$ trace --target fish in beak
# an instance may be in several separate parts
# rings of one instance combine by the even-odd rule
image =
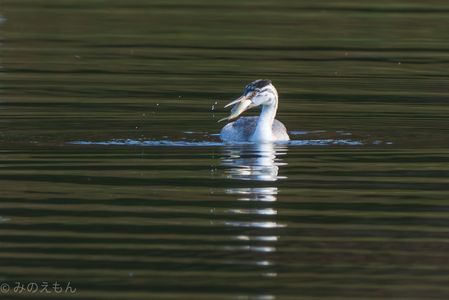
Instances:
[[[225,108],[230,107],[228,106],[236,105],[231,109],[231,114],[227,117],[221,119],[217,122],[221,122],[223,121],[236,119],[238,117],[245,111],[253,107],[254,107],[253,103],[251,99],[254,95],[255,94],[248,96],[244,95],[226,105]]]

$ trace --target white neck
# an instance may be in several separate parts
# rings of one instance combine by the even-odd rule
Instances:
[[[263,105],[262,108],[261,113],[257,122],[256,128],[253,134],[250,139],[251,141],[256,142],[269,142],[274,140],[272,128],[278,106],[278,101],[277,96],[271,104]]]

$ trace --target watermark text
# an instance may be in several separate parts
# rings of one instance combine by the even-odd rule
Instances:
[[[71,285],[71,282],[51,282],[47,281],[37,282],[20,282],[16,281],[11,283],[5,282],[0,282],[0,294],[72,294],[76,293],[77,289]]]

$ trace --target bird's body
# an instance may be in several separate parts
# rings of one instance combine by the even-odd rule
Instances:
[[[237,118],[246,110],[260,105],[262,109],[259,117],[244,117],[230,123],[223,127],[220,134],[221,139],[226,142],[251,142],[258,143],[271,142],[288,141],[289,137],[285,126],[279,121],[275,119],[278,106],[278,92],[269,80],[257,80],[246,86],[244,93],[240,98],[230,103],[225,107],[235,104],[229,117],[221,120],[229,120]]]
[[[221,131],[220,136],[223,141],[236,142],[250,142],[252,137],[255,132],[259,118],[258,116],[250,116],[248,117],[242,117],[235,121],[225,125]],[[288,141],[289,139],[286,128],[283,123],[275,119],[273,122],[271,132],[272,130],[273,138],[269,141]]]

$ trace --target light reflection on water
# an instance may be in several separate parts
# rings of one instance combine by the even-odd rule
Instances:
[[[266,181],[276,181],[284,177],[278,176],[279,170],[279,166],[284,165],[279,157],[286,154],[288,148],[284,145],[280,144],[263,143],[265,144],[258,144],[242,146],[230,146],[225,148],[225,154],[226,158],[222,160],[222,165],[227,167],[226,172],[228,178],[239,180]],[[236,191],[232,193],[245,195],[252,192],[256,194],[267,195],[269,196],[277,194],[277,190],[269,189],[257,190],[249,190],[245,189]]]
[[[269,256],[263,254],[272,255],[277,252],[277,244],[280,236],[273,233],[279,228],[287,227],[277,221],[278,211],[274,206],[279,192],[275,182],[287,178],[279,175],[280,169],[287,164],[282,161],[282,156],[287,154],[287,145],[266,143],[264,144],[226,146],[223,151],[224,155],[220,162],[225,169],[225,176],[238,182],[242,181],[248,184],[260,182],[269,182],[273,185],[261,187],[256,185],[252,187],[233,187],[224,189],[227,195],[235,195],[237,201],[251,201],[254,205],[250,208],[238,208],[226,210],[229,215],[246,215],[246,221],[225,221],[223,225],[235,228],[239,228],[248,233],[235,236],[237,240],[246,241],[247,245],[231,246],[226,246],[224,250],[233,251],[246,251],[258,253],[257,258],[251,263],[261,268],[260,275],[264,277],[277,277],[279,273],[275,270],[276,264]]]
[[[79,145],[91,145],[114,146],[130,146],[153,147],[202,147],[225,146],[230,146],[223,142],[217,141],[205,140],[201,141],[195,140],[144,140],[122,139],[112,139],[114,140],[100,141],[88,141],[80,140],[68,142],[68,144]],[[346,139],[306,139],[302,140],[292,140],[280,143],[279,145],[300,146],[330,146],[334,145],[347,146],[358,146],[363,145],[362,141]],[[245,146],[252,145],[249,143],[242,143],[236,145]]]

